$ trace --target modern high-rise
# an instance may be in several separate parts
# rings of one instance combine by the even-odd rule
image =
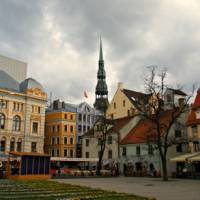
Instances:
[[[10,75],[13,79],[20,83],[21,82],[27,78],[27,64],[24,62],[11,58],[5,57],[7,56],[0,55],[0,70],[1,70],[5,72]]]

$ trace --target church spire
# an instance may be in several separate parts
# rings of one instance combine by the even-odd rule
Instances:
[[[104,67],[103,52],[101,36],[100,39],[100,45],[99,56],[99,60],[98,65],[99,65],[98,69],[97,78],[98,79],[97,82],[95,94],[96,94],[96,99],[94,105],[95,108],[103,112],[107,109],[108,103],[108,91],[106,81],[106,73]]]
[[[103,55],[102,44],[101,35],[100,37],[100,46],[99,57],[99,61],[103,61]]]

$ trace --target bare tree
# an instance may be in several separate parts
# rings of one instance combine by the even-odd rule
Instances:
[[[100,147],[100,149],[98,153],[98,160],[96,173],[98,177],[99,176],[102,174],[100,172],[102,168],[102,162],[104,153],[106,146],[106,144],[108,136],[108,132],[111,127],[113,124],[113,120],[108,119],[106,118],[106,114],[105,114],[101,116],[100,116],[95,126],[97,127],[98,137],[98,144]]]
[[[167,69],[162,69],[158,74],[158,68],[154,66],[148,68],[150,73],[145,79],[145,89],[149,95],[149,99],[147,104],[142,103],[136,100],[135,103],[135,107],[141,112],[139,112],[142,117],[149,120],[151,122],[153,131],[149,131],[149,134],[147,139],[147,143],[151,142],[151,143],[155,145],[158,150],[160,157],[162,165],[162,170],[163,180],[166,181],[168,180],[167,167],[167,153],[169,147],[175,144],[175,140],[170,135],[170,130],[177,121],[180,116],[188,109],[188,102],[192,95],[188,95],[187,98],[178,105],[176,105],[174,101],[169,108],[164,102],[164,93],[167,87],[166,82]]]

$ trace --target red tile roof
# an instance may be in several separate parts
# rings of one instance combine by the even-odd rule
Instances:
[[[193,106],[192,104],[192,109],[188,116],[187,123],[188,126],[195,124],[200,124],[200,119],[198,119],[197,120],[195,111],[199,108],[200,108],[200,89],[198,89],[196,97]]]
[[[118,131],[126,125],[133,117],[132,116],[128,116],[128,117],[121,118],[113,120],[114,126],[108,130],[110,131],[108,132],[113,132],[111,131],[115,132],[113,131]]]
[[[154,123],[148,119],[143,119],[130,131],[124,139],[122,139],[121,144],[133,144],[146,143],[148,139],[148,138],[152,140],[156,140],[157,135],[156,132],[156,127]],[[171,120],[171,115],[172,111],[166,111],[161,118],[161,123],[166,124]]]
[[[195,109],[200,108],[200,89],[198,89],[196,97],[193,105],[193,109]]]
[[[122,128],[133,118],[132,116],[128,116],[128,117],[121,118],[112,120],[110,120],[113,124],[113,125],[108,131],[109,133],[118,131]],[[95,131],[93,126],[92,128],[87,131],[82,137],[89,136],[94,136]]]

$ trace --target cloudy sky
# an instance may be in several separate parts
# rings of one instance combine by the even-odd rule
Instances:
[[[53,98],[59,98],[73,103],[77,103],[83,100],[83,93],[86,89],[89,97],[88,102],[92,104],[94,101],[94,94],[96,82],[96,75],[98,67],[99,41],[99,35],[102,34],[105,66],[110,100],[116,89],[118,82],[123,82],[125,88],[131,89],[139,91],[143,89],[143,78],[146,70],[146,66],[155,65],[168,68],[168,83],[174,86],[183,85],[187,91],[194,84],[199,86],[200,80],[200,0],[0,0],[0,54],[18,59],[28,63],[28,75],[36,79],[43,84],[48,93],[53,92]]]

